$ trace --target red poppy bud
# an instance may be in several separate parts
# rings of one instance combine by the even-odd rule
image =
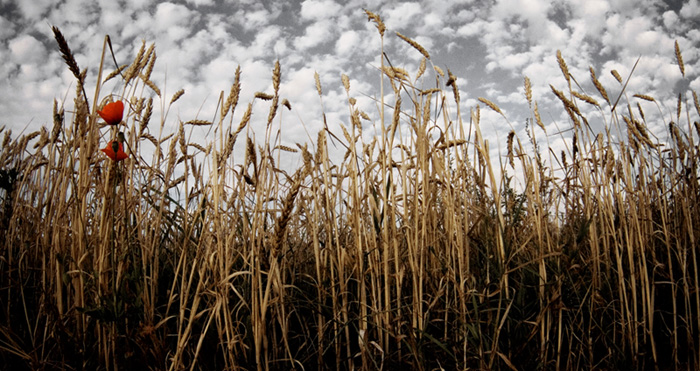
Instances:
[[[108,157],[114,161],[120,161],[125,159],[129,156],[123,151],[123,145],[117,141],[112,141],[104,148],[100,150],[105,153]],[[115,148],[118,150],[115,152]]]
[[[124,106],[122,101],[118,100],[119,101],[109,103],[105,105],[101,111],[98,111],[98,113],[108,125],[117,125],[122,121],[123,115]]]

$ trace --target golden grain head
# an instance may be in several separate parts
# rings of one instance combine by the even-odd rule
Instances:
[[[433,66],[435,71],[442,77],[444,78],[445,77],[445,73],[444,72],[441,68],[437,66]]]
[[[143,73],[147,81],[148,80],[149,80],[151,76],[157,57],[156,50],[155,52],[154,46],[155,48],[155,43],[153,43],[149,49],[148,58],[148,63],[146,66],[144,73]]]
[[[321,87],[320,78],[318,72],[315,71],[314,73],[315,85],[319,96],[322,96],[322,91]]]
[[[676,40],[674,45],[676,58],[680,71],[683,77],[685,77],[685,71],[684,64],[679,45],[677,40]]]
[[[288,152],[297,153],[298,151],[299,150],[283,145],[278,145],[273,148]]]
[[[240,91],[241,86],[240,81],[241,72],[240,65],[238,65],[235,72],[234,77],[234,81],[232,85],[228,96],[225,102],[221,112],[221,118],[225,117],[229,111],[234,112],[238,103]]]
[[[161,91],[153,81],[145,79],[145,75],[144,77],[144,83],[156,93],[156,95],[160,97],[161,95]]]
[[[289,110],[293,109],[292,108],[291,104],[288,99],[284,98],[281,103],[284,106]]]
[[[430,56],[426,49],[421,45],[415,41],[409,38],[398,32],[396,32],[396,35],[422,54],[426,59],[430,59]]]
[[[513,139],[515,135],[515,132],[511,130],[508,135],[507,140],[507,155],[509,162],[509,163],[514,170],[515,167],[514,161],[513,146]]]
[[[420,93],[421,96],[430,95],[443,91],[439,88],[430,88],[432,89],[421,90]]]
[[[622,83],[622,79],[620,75],[617,70],[614,69],[610,71],[611,73],[614,77],[619,83]]]
[[[277,60],[274,65],[273,72],[273,89],[276,95],[278,93],[280,85],[281,79],[281,67],[279,61]]]
[[[53,30],[55,40],[56,40],[63,58],[66,63],[76,79],[80,80],[80,70],[72,52],[66,40],[60,30],[56,26],[52,26],[52,32]]]
[[[556,54],[557,58],[557,61],[561,71],[568,83],[569,82],[571,77],[569,72],[568,67],[564,59],[563,58],[560,50],[557,50]]]
[[[256,92],[254,95],[255,98],[265,100],[265,101],[269,101],[273,99],[274,97],[273,95],[262,92]]]
[[[502,115],[504,115],[500,108],[494,103],[487,99],[482,97],[479,97],[478,100],[483,103],[496,112]]]
[[[396,77],[395,74],[394,69],[389,66],[383,66],[382,69],[385,74],[391,79],[393,79]]]
[[[568,110],[579,115],[581,115],[581,114],[577,106],[570,100],[564,95],[564,93],[558,90],[552,85],[550,83],[550,88],[555,94],[562,102],[566,108]]]
[[[276,95],[272,98],[272,102],[268,116],[268,126],[272,121],[276,115],[279,104],[278,105],[279,97]]]
[[[390,129],[390,138],[394,138],[393,137],[399,125],[400,121],[401,107],[402,101],[400,97],[401,96],[399,96],[396,101],[392,116],[392,123]],[[424,119],[426,119],[426,115],[424,115]],[[428,106],[430,105],[425,105]]]
[[[349,92],[350,88],[350,82],[349,77],[345,74],[341,74],[341,80],[346,92]]]
[[[590,67],[590,73],[591,79],[594,85],[601,95],[605,100],[608,104],[610,104],[610,100],[609,100],[607,92],[600,82],[597,78],[594,70],[593,67]]]
[[[393,71],[395,76],[399,79],[405,80],[408,81],[409,74],[408,73],[405,69],[398,67],[391,67],[391,68]]]
[[[644,120],[645,120],[644,110],[643,112],[642,108],[638,101],[636,105],[638,110],[638,111],[643,121]]]
[[[525,95],[529,105],[532,106],[532,88],[530,79],[526,76],[524,79],[524,83]]]
[[[416,81],[425,73],[427,66],[427,58],[424,57],[421,61],[416,77]]]
[[[139,137],[147,140],[151,142],[154,146],[158,146],[159,144],[158,140],[152,135],[148,133],[142,133]]]
[[[245,112],[237,129],[235,133],[234,132],[234,136],[239,134],[247,125],[250,121],[252,114],[252,103],[249,103]]]
[[[634,94],[633,97],[639,98],[647,101],[654,102],[655,102],[655,99],[652,97],[647,95],[641,94]]]
[[[343,124],[340,124],[341,130],[342,128],[343,135],[347,141],[349,146],[352,146],[355,141],[353,139]]]
[[[124,78],[127,83],[139,75],[139,71],[141,67],[142,58],[145,52],[145,41],[142,40],[142,44],[140,48],[131,65],[127,69],[124,73]]]
[[[539,111],[537,102],[535,102],[534,109],[535,121],[538,126],[544,131],[546,132],[545,126],[543,124]]]
[[[457,77],[448,69],[447,73],[448,77],[448,79],[445,84],[445,86],[449,86],[452,87],[453,95],[456,103],[459,107],[460,101],[460,96],[459,89],[457,83]]]
[[[199,144],[195,143],[188,143],[188,146],[193,147],[203,153],[206,153],[207,151],[208,150]]]
[[[380,16],[366,9],[365,8],[365,12],[368,17],[368,21],[374,21],[379,32],[383,38],[386,28]]]
[[[104,83],[110,80],[116,76],[122,73],[129,65],[127,64],[123,64],[109,74],[107,76],[103,81],[103,83]]]
[[[184,96],[185,91],[184,89],[180,89],[174,94],[170,101],[170,104],[172,104],[178,100],[183,94]]]
[[[193,119],[195,120],[190,120],[184,123],[184,125],[201,126],[205,126],[212,125],[212,122],[207,120]]]
[[[574,91],[572,91],[572,95],[581,100],[594,106],[599,107],[600,107],[599,103],[593,98],[585,94]]]

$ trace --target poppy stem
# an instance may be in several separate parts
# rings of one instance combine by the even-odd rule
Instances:
[[[112,282],[113,290],[112,311],[116,318],[117,311],[117,264],[116,253],[117,251],[115,233],[115,207],[114,207],[116,200],[116,188],[117,184],[116,179],[110,179],[110,183],[112,183],[110,206],[111,214],[111,219],[110,223],[111,227],[111,240],[112,250],[111,254],[112,266]],[[115,172],[117,169],[117,163],[113,161],[109,177],[116,176]]]

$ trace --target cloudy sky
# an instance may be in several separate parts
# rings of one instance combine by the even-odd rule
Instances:
[[[428,1],[316,0],[282,2],[250,0],[173,0],[169,2],[146,0],[0,0],[0,124],[12,129],[14,135],[51,125],[51,109],[54,98],[71,110],[75,80],[62,61],[50,30],[53,24],[64,33],[81,69],[88,68],[88,97],[92,97],[105,33],[110,35],[119,64],[130,63],[142,42],[155,43],[158,59],[151,79],[160,87],[166,104],[174,92],[184,87],[186,93],[170,110],[167,125],[174,127],[179,120],[201,119],[212,120],[220,92],[229,92],[237,65],[242,69],[242,105],[252,100],[255,91],[272,92],[271,73],[275,59],[282,65],[281,97],[291,101],[292,111],[283,110],[283,145],[308,141],[321,127],[321,109],[328,113],[329,124],[336,129],[348,111],[347,100],[340,78],[343,73],[351,78],[351,94],[376,123],[380,117],[371,97],[378,97],[380,39],[374,24],[368,21],[363,8],[381,15],[386,25],[385,49],[393,64],[415,74],[423,55],[398,38],[396,31],[415,40],[429,51],[432,64],[456,74],[465,113],[479,103],[477,99],[484,96],[502,107],[510,122],[483,109],[482,121],[488,138],[505,138],[512,124],[521,134],[528,111],[523,92],[523,77],[528,76],[552,141],[560,140],[555,129],[570,126],[563,109],[548,84],[565,91],[566,85],[557,63],[556,53],[558,49],[585,93],[603,102],[590,81],[589,67],[593,67],[608,92],[615,97],[621,86],[609,72],[614,68],[626,79],[637,59],[642,57],[626,89],[629,97],[636,93],[651,95],[662,103],[660,114],[670,120],[679,92],[693,101],[689,89],[700,91],[700,5],[698,0],[433,0]],[[257,100],[253,129],[260,130],[267,116],[268,106]],[[685,78],[677,66],[673,43],[678,40],[685,64]],[[320,101],[314,85],[314,72],[320,75],[324,97]],[[121,86],[116,83],[105,85],[101,95],[121,92]],[[660,124],[650,130],[665,138],[665,126]],[[424,80],[425,87],[435,84],[434,73]],[[643,106],[649,111],[660,112],[655,106]],[[594,112],[589,119],[595,121],[601,115]]]

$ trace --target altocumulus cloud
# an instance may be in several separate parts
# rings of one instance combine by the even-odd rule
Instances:
[[[346,95],[339,79],[343,72],[351,77],[351,93],[376,124],[380,47],[377,31],[361,9],[366,8],[382,16],[388,28],[384,45],[391,62],[415,74],[422,55],[395,36],[396,30],[422,44],[430,53],[433,63],[457,76],[465,113],[482,95],[499,105],[509,119],[508,123],[499,115],[484,109],[482,120],[494,124],[484,128],[484,137],[493,142],[506,136],[511,126],[524,137],[524,123],[529,114],[522,87],[524,75],[529,77],[552,143],[569,139],[551,136],[558,127],[567,127],[568,119],[548,85],[563,89],[567,83],[559,70],[555,52],[559,50],[585,93],[597,94],[588,77],[591,66],[612,96],[619,93],[620,85],[609,72],[613,68],[626,78],[638,57],[640,61],[627,88],[627,94],[643,93],[654,96],[662,105],[661,114],[668,115],[680,94],[687,94],[689,89],[700,90],[699,66],[700,60],[700,6],[697,1],[661,2],[650,0],[521,0],[363,1],[311,0],[291,2],[272,2],[220,0],[129,0],[118,2],[109,0],[13,1],[0,4],[0,101],[1,123],[16,132],[35,129],[51,122],[51,106],[55,98],[70,112],[75,83],[57,51],[48,25],[56,25],[63,31],[81,67],[89,69],[87,88],[92,90],[105,34],[110,34],[119,63],[130,63],[142,42],[155,43],[158,60],[152,79],[162,88],[165,103],[181,87],[187,91],[170,112],[168,125],[194,118],[213,119],[220,91],[229,92],[236,66],[242,68],[242,105],[252,100],[255,91],[271,91],[271,72],[275,59],[282,63],[282,98],[290,99],[294,113],[283,115],[284,145],[307,140],[307,131],[313,137],[322,126],[321,110],[327,110],[331,131],[347,119]],[[256,100],[252,132],[263,131],[268,106]],[[674,55],[674,43],[677,39],[685,61],[685,77],[681,76]],[[319,73],[324,91],[323,100],[317,96],[313,79],[314,72]],[[106,84],[104,93],[120,93],[120,84]],[[665,126],[649,127],[654,134],[665,138]],[[419,83],[427,87],[435,84],[433,75]],[[492,155],[499,155],[497,146],[492,146]],[[205,129],[192,135],[205,135]]]

